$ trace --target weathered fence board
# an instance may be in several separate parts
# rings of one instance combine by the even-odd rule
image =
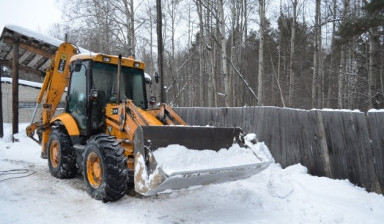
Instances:
[[[266,143],[275,159],[284,167],[298,163],[304,164],[312,175],[325,176],[337,179],[348,179],[353,183],[366,188],[367,190],[382,193],[384,188],[384,155],[383,151],[384,141],[384,113],[368,113],[368,122],[364,113],[356,112],[349,112],[313,110],[309,111],[270,107],[249,107],[245,108],[175,108],[176,112],[190,125],[206,125],[226,127],[241,127],[245,133],[256,133],[258,140]]]
[[[368,112],[367,120],[368,120],[369,133],[371,141],[372,152],[374,157],[374,162],[376,174],[381,187],[381,189],[384,193],[384,112]]]

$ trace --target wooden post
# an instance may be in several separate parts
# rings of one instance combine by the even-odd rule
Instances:
[[[0,67],[0,138],[3,138],[4,134],[3,129],[3,118],[2,107],[3,109],[2,102],[2,96],[1,79],[3,71],[3,67],[1,65]]]
[[[13,113],[12,120],[12,135],[18,133],[18,120],[19,122],[18,115],[18,91],[19,93],[18,85],[19,73],[18,69],[19,59],[19,44],[17,40],[13,40],[13,51],[12,72],[12,115]],[[13,142],[15,140],[13,136],[12,137]]]
[[[166,101],[166,95],[164,87],[164,82],[163,63],[163,48],[162,29],[162,15],[161,0],[157,0],[156,2],[157,14],[157,29],[158,49],[158,66],[160,77],[160,101],[161,103],[165,103]]]

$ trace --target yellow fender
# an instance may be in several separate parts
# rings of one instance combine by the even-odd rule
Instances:
[[[76,136],[80,135],[80,132],[77,124],[73,117],[68,113],[62,113],[51,120],[51,123],[55,121],[61,121],[61,122],[65,127],[67,131],[70,136]]]

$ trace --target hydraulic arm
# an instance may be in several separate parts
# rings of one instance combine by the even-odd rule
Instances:
[[[38,96],[36,100],[36,104],[34,112],[31,120],[31,124],[26,128],[26,132],[29,137],[42,144],[42,157],[46,158],[46,143],[48,142],[50,130],[50,122],[54,115],[56,111],[58,105],[68,84],[70,74],[69,69],[69,59],[74,55],[78,53],[76,47],[69,43],[65,42],[59,46],[49,68],[47,68],[46,73],[42,87]],[[35,122],[34,122],[36,114],[40,104],[42,103],[44,98],[40,120]],[[37,129],[41,133],[41,137],[40,141],[39,141],[33,137]]]

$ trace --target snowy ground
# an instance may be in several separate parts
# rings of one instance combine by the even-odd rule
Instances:
[[[151,197],[144,197],[133,195],[127,195],[117,202],[109,203],[103,203],[90,198],[85,191],[85,186],[80,176],[70,180],[60,180],[50,176],[46,160],[40,159],[40,147],[23,134],[17,135],[21,142],[11,143],[10,130],[10,124],[5,125],[5,137],[0,140],[0,211],[1,223],[120,223],[383,223],[384,217],[384,196],[373,193],[367,193],[364,189],[354,186],[347,180],[332,180],[328,178],[311,176],[306,173],[306,168],[300,165],[296,165],[283,169],[277,164],[273,164],[265,171],[248,179],[227,183],[182,190]],[[24,169],[17,174],[10,172],[5,172],[14,169]],[[23,131],[26,125],[21,125],[19,130]],[[14,179],[7,179],[12,177],[22,177]]]

